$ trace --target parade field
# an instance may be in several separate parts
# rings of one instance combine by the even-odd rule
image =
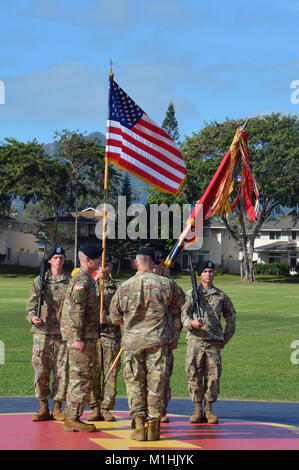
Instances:
[[[298,287],[298,280],[277,277],[260,279],[255,283],[245,283],[240,281],[238,276],[223,275],[216,278],[214,284],[229,295],[237,311],[237,329],[234,337],[222,351],[223,365],[220,399],[280,401],[298,402],[299,335],[298,324],[298,302],[299,298]],[[25,309],[34,274],[1,274],[0,281],[0,340],[5,349],[0,365],[0,396],[34,396],[33,373],[31,362],[32,338],[29,324],[25,319]],[[171,384],[173,397],[188,397],[187,382],[184,370],[184,362],[186,347],[185,334],[183,330],[178,348],[175,352],[175,364]],[[190,276],[174,277],[186,292],[190,287]],[[118,396],[126,396],[124,381],[121,372],[118,377]]]

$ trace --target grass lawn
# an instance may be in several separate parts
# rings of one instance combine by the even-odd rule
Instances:
[[[299,364],[292,364],[290,359],[292,354],[291,343],[295,340],[299,341],[298,312],[299,298],[298,279],[260,277],[255,284],[240,282],[238,276],[224,275],[216,278],[214,284],[229,295],[237,311],[237,329],[235,335],[222,352],[223,366],[220,399],[299,401],[298,380]],[[0,365],[0,396],[24,395],[34,396],[33,373],[31,361],[32,337],[29,324],[25,319],[25,309],[31,284],[34,277],[34,272],[23,275],[17,274],[0,273],[0,339],[5,345],[5,363]],[[186,347],[185,334],[183,330],[178,348],[175,352],[175,363],[171,384],[173,397],[188,397],[187,382],[184,370],[184,362]],[[191,287],[189,276],[176,276],[176,280],[186,292]],[[126,396],[122,373],[118,377],[118,396]]]

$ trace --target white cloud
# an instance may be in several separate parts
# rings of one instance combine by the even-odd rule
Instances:
[[[0,117],[8,119],[12,118],[33,119],[40,121],[53,122],[65,119],[77,119],[80,121],[84,120],[88,122],[97,118],[101,110],[105,109],[107,93],[103,77],[96,71],[77,62],[63,63],[52,66],[46,69],[5,79],[6,87],[6,106],[0,109]]]

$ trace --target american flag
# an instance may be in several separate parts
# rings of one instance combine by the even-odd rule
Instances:
[[[106,159],[125,171],[135,175],[161,192],[178,194],[186,177],[186,171],[184,161],[175,141],[148,116],[119,86],[110,75],[109,102],[106,141]]]

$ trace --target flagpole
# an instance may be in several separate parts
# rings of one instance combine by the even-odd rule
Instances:
[[[106,244],[107,228],[107,206],[106,206],[108,191],[108,159],[105,154],[105,159],[104,182],[104,194],[103,217],[102,241],[102,269],[104,269],[105,265]],[[106,318],[103,312],[104,308],[104,278],[101,281],[101,288],[100,311],[100,325],[102,332],[107,328],[106,323]],[[107,75],[112,78],[114,75],[112,71],[113,62],[111,57],[110,62],[110,73]]]

